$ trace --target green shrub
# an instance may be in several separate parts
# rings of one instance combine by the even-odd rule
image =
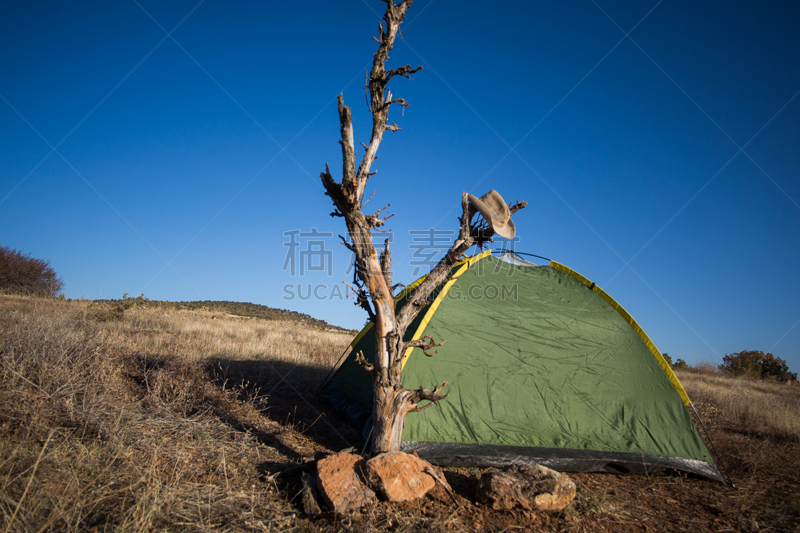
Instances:
[[[135,307],[142,306],[149,301],[142,294],[134,298],[125,293],[120,300],[113,300],[109,303],[103,302],[94,307],[93,312],[94,318],[102,322],[116,321],[122,319],[126,310]]]
[[[737,376],[742,376],[757,379],[763,379],[769,376],[780,379],[786,379],[787,376],[792,376],[789,370],[787,363],[782,359],[771,354],[760,351],[747,350],[738,353],[726,354],[723,358],[723,364],[719,367],[722,371],[730,373]]]

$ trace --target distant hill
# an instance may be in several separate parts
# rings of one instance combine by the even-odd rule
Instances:
[[[302,322],[307,325],[324,329],[334,329],[348,332],[352,331],[328,323],[305,314],[294,311],[273,308],[266,306],[247,302],[213,301],[175,302],[151,300],[145,300],[143,305],[161,307],[165,309],[184,310],[203,310],[245,317],[250,317],[268,320],[278,320]],[[120,300],[96,300],[101,302],[114,303]]]

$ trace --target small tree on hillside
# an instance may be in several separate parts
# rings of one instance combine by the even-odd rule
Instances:
[[[723,358],[723,363],[720,367],[720,370],[739,376],[745,376],[764,379],[768,376],[781,379],[790,374],[788,365],[783,359],[776,357],[770,353],[765,354],[761,351],[752,351],[748,350],[736,353],[726,354]]]
[[[55,297],[63,289],[63,282],[51,267],[48,261],[31,257],[30,254],[25,254],[0,245],[0,290],[12,293],[40,296]]]
[[[369,215],[362,214],[365,188],[370,177],[376,173],[371,168],[386,130],[396,132],[401,129],[393,122],[388,124],[389,109],[393,104],[405,109],[410,105],[402,98],[394,98],[388,84],[396,76],[407,77],[423,68],[408,65],[386,70],[385,63],[412,0],[396,4],[391,0],[384,0],[387,5],[383,20],[379,25],[379,45],[368,80],[368,105],[372,115],[372,131],[369,145],[361,143],[365,153],[357,167],[351,111],[344,103],[342,94],[338,98],[343,166],[341,182],[335,181],[328,166],[321,176],[322,182],[335,207],[332,216],[344,218],[350,237],[342,241],[353,252],[355,264],[353,285],[358,305],[364,309],[375,326],[375,358],[368,363],[361,353],[357,361],[371,374],[373,383],[373,426],[372,452],[399,450],[405,417],[411,412],[420,411],[448,396],[441,394],[446,382],[432,391],[424,388],[409,390],[401,386],[402,356],[408,347],[422,348],[429,357],[436,354],[430,350],[440,345],[429,335],[413,341],[404,341],[406,329],[428,302],[428,298],[448,277],[453,265],[473,244],[481,246],[490,241],[495,232],[489,224],[470,222],[475,212],[466,193],[462,193],[461,204],[460,231],[449,250],[402,306],[396,309],[391,274],[391,258],[388,238],[380,251],[373,245],[372,230],[379,230],[392,215],[383,214],[389,205]],[[507,216],[526,206],[524,201],[511,206],[501,205]],[[420,407],[422,401],[432,402]]]

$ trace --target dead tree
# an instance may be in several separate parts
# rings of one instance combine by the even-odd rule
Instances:
[[[394,98],[388,83],[396,76],[408,78],[423,67],[413,68],[409,65],[387,70],[385,64],[408,8],[413,0],[395,4],[393,0],[384,0],[387,5],[383,20],[379,25],[379,45],[368,80],[368,101],[373,120],[371,137],[368,146],[361,143],[365,152],[357,167],[351,112],[340,93],[338,99],[343,165],[341,182],[334,181],[327,164],[321,177],[327,195],[332,199],[335,209],[331,216],[344,217],[350,238],[341,240],[355,255],[354,289],[358,305],[365,309],[374,325],[376,346],[374,359],[371,363],[359,356],[359,362],[373,377],[373,414],[372,453],[399,450],[404,420],[408,413],[422,410],[447,397],[442,392],[447,382],[431,390],[422,387],[410,391],[401,386],[402,357],[408,347],[422,348],[428,356],[436,354],[428,351],[439,345],[429,335],[414,341],[403,341],[407,327],[428,303],[428,298],[435,289],[448,279],[452,266],[474,244],[482,246],[491,240],[494,231],[486,224],[471,224],[472,215],[467,194],[462,192],[462,211],[459,234],[445,255],[400,308],[396,309],[391,276],[391,258],[388,238],[380,251],[373,245],[372,232],[383,226],[391,214],[385,214],[388,205],[371,214],[362,213],[365,188],[370,177],[376,173],[371,170],[386,129],[395,132],[401,130],[394,122],[388,123],[389,108],[395,104],[405,109],[410,105],[402,98]],[[512,214],[526,205],[524,201],[509,207]],[[420,407],[423,401],[431,402]]]

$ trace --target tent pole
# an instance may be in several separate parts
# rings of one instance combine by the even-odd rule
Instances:
[[[497,249],[492,249],[493,252],[500,252],[511,253],[519,257],[523,255],[528,256],[534,257],[548,261],[551,261],[551,259],[541,256],[533,254],[521,252],[516,251],[503,248],[499,248]]]
[[[717,457],[725,475],[727,476],[729,484],[735,489],[736,487],[730,475],[727,470],[723,461],[709,433],[698,412],[692,402],[690,400],[689,404],[692,408],[706,435]]]
[[[365,444],[360,455],[364,458],[366,450],[368,448],[373,431],[374,427],[374,423],[372,427],[371,427],[369,432],[365,441]]]

